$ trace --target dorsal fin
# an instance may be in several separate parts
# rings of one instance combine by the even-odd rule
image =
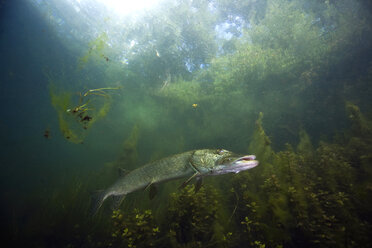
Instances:
[[[120,167],[119,166],[118,171],[119,176],[126,176],[130,171]]]

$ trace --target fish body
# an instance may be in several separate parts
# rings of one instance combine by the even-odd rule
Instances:
[[[189,178],[183,183],[185,185],[194,178],[198,180],[205,176],[219,175],[229,173],[237,173],[244,170],[250,169],[258,165],[258,161],[256,160],[254,155],[239,156],[229,151],[222,149],[202,149],[189,151],[164,158],[147,164],[128,173],[120,178],[111,186],[105,190],[96,194],[93,200],[92,210],[92,214],[96,213],[107,198],[111,196],[115,197],[119,205],[126,194],[167,181],[182,178]]]

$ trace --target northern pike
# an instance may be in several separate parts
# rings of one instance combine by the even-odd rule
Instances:
[[[124,197],[129,193],[142,189],[146,189],[150,187],[150,198],[156,191],[154,186],[159,183],[175,179],[184,178],[189,177],[181,186],[184,186],[194,178],[198,181],[195,190],[201,187],[201,179],[206,176],[212,176],[230,173],[236,173],[256,167],[259,163],[254,155],[250,155],[240,156],[230,151],[222,149],[202,149],[189,151],[164,158],[147,164],[132,171],[118,179],[114,184],[105,190],[96,193],[92,200],[92,207],[91,211],[94,216],[107,198],[111,196],[114,197],[114,203],[119,206]]]

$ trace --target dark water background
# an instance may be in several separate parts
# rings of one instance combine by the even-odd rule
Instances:
[[[347,104],[358,106],[365,122],[361,130],[364,150],[359,150],[358,158],[347,155],[345,159],[360,180],[359,198],[371,197],[370,173],[371,169],[371,95],[372,65],[371,6],[368,1],[315,1],[311,4],[304,1],[238,1],[233,4],[226,1],[191,1],[179,7],[180,11],[172,13],[165,5],[155,13],[130,24],[123,22],[123,31],[111,31],[114,17],[96,16],[100,26],[86,28],[87,33],[83,33],[85,23],[62,18],[68,18],[43,1],[0,1],[0,176],[0,218],[2,239],[8,247],[24,246],[35,247],[109,247],[112,226],[110,209],[107,205],[96,219],[92,220],[88,213],[90,192],[109,186],[116,178],[116,167],[133,169],[149,161],[188,150],[204,148],[224,148],[240,153],[260,153],[248,150],[249,144],[254,147],[253,138],[260,112],[264,113],[263,128],[270,141],[267,145],[276,152],[285,151],[287,143],[295,147],[300,141],[300,132],[305,129],[316,151],[320,140],[346,147],[354,123]],[[297,229],[273,218],[267,225],[277,224],[290,238],[283,239],[268,235],[264,228],[253,231],[244,227],[244,205],[239,206],[234,224],[221,224],[223,231],[215,231],[215,236],[231,233],[238,235],[229,243],[217,242],[216,238],[178,237],[177,242],[165,241],[167,228],[163,228],[158,242],[152,245],[160,247],[208,247],[217,244],[221,247],[258,247],[299,247],[370,247],[372,240],[367,237],[351,239],[346,233],[342,243],[337,235],[324,238],[316,231],[309,231],[310,235],[298,235]],[[69,128],[80,135],[84,142],[72,143],[60,129],[58,114],[69,115],[52,105],[51,95],[67,91],[71,96],[70,109],[77,104],[79,97],[77,93],[104,87],[123,87],[109,92],[110,109],[105,116],[84,130],[80,122],[68,118]],[[264,180],[266,162],[272,166],[275,162],[258,157],[262,164],[247,178],[228,177],[207,179],[205,184],[213,185],[221,197],[218,206],[226,217],[235,212],[233,203],[237,198],[229,190],[244,181],[251,187],[259,189]],[[166,225],[169,208],[169,196],[182,181],[161,185],[158,197],[150,202],[146,192],[133,193],[123,202],[122,211],[129,213],[135,208],[152,210],[159,225]],[[361,232],[363,236],[371,225],[371,211],[362,211],[356,200],[350,200],[345,214],[364,224],[349,233]],[[99,96],[91,96],[93,119],[107,98]],[[216,25],[230,23],[230,31],[217,31]],[[300,27],[286,23],[274,25],[277,20],[298,21]],[[135,48],[119,44],[138,39]],[[334,192],[353,193],[338,185]],[[137,242],[137,247],[149,247],[145,239]],[[128,247],[128,241],[120,241],[117,246]],[[304,14],[301,20],[297,12],[290,17],[292,9]],[[257,238],[246,242],[240,235]],[[82,14],[97,10],[83,9]],[[49,10],[39,10],[43,6],[49,6]],[[49,138],[44,137],[46,129],[50,134]],[[300,182],[293,187],[304,188]],[[362,164],[358,162],[360,158],[366,158]],[[205,8],[214,5],[208,13]],[[51,85],[55,86],[55,91],[51,93]],[[282,209],[289,211],[290,204]],[[280,10],[285,17],[280,20]],[[86,55],[88,62],[81,62]],[[309,161],[317,161],[315,155]],[[276,4],[281,7],[269,9]],[[316,228],[323,230],[320,223]],[[335,134],[344,137],[336,139]],[[273,216],[280,215],[273,210]]]

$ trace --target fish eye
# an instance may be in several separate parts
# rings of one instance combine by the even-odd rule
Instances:
[[[217,152],[217,154],[221,155],[225,153],[225,150],[223,149],[218,149]]]

